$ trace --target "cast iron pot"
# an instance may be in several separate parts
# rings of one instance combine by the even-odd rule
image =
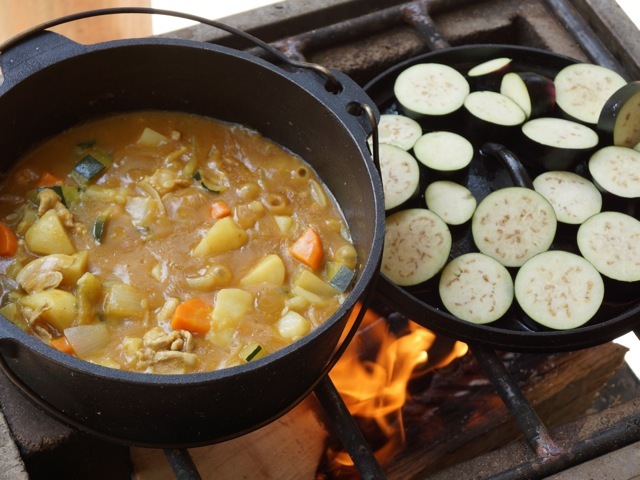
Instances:
[[[55,350],[0,317],[0,366],[24,394],[64,422],[113,441],[142,446],[183,447],[215,443],[249,432],[277,418],[301,401],[327,373],[345,342],[340,337],[353,332],[347,328],[349,316],[361,299],[366,304],[371,282],[377,278],[384,234],[384,214],[382,184],[365,141],[374,128],[378,112],[362,89],[339,72],[276,65],[246,53],[210,44],[174,39],[144,39],[113,41],[84,47],[52,32],[37,34],[0,53],[0,64],[5,79],[0,87],[0,137],[1,167],[8,170],[15,159],[38,142],[80,122],[111,113],[144,109],[160,109],[195,113],[250,126],[309,161],[333,193],[348,222],[360,261],[352,291],[337,312],[320,328],[286,348],[249,364],[207,373],[176,375],[141,374],[111,369],[85,362]]]

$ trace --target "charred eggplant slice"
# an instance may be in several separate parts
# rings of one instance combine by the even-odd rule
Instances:
[[[401,286],[412,286],[420,284],[436,276],[448,261],[452,243],[451,234],[445,222],[436,214],[426,209],[417,208],[399,211],[387,217],[381,271],[394,283]]]
[[[536,322],[553,330],[564,330],[576,328],[586,323],[597,313],[604,299],[604,283],[602,277],[593,265],[581,256],[565,251],[554,250],[538,254],[524,263],[517,273],[514,284],[516,300],[525,313]]]
[[[524,264],[528,259],[541,252],[548,250],[552,243],[557,229],[557,220],[553,207],[543,196],[531,189],[522,187],[509,187],[492,192],[480,202],[472,218],[472,233],[473,239],[479,251],[495,259],[505,266],[510,267],[518,267]]]
[[[451,260],[444,269],[440,278],[439,293],[444,306],[451,314],[463,320],[478,324],[490,323],[502,317],[511,306],[514,296],[514,288],[513,281],[507,269],[496,260],[480,253],[468,253]]]

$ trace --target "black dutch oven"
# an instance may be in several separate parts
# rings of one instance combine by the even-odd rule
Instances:
[[[377,284],[378,298],[420,324],[449,338],[463,341],[471,345],[500,350],[527,352],[554,352],[575,350],[593,346],[610,341],[637,328],[640,321],[640,292],[616,299],[616,292],[605,293],[605,302],[593,319],[583,326],[572,330],[557,331],[540,326],[531,320],[516,304],[499,320],[491,324],[479,325],[461,320],[448,313],[439,299],[437,281],[415,288],[402,288],[393,283],[382,273]],[[370,81],[364,88],[376,104],[382,113],[398,113],[400,108],[393,95],[393,86],[398,74],[414,64],[434,62],[449,65],[464,75],[473,67],[483,62],[502,57],[512,58],[512,71],[521,72],[532,71],[553,79],[559,70],[578,61],[574,59],[539,49],[506,45],[468,45],[439,50],[414,57],[396,65]],[[531,180],[538,172],[524,166],[517,157],[517,145],[506,147],[497,143],[489,134],[485,139],[486,143],[479,143],[474,159],[463,182],[475,196],[478,202],[492,191],[514,185],[532,188]],[[455,231],[451,258],[476,249],[469,226]],[[557,235],[551,249],[564,249],[578,253],[574,237]],[[576,172],[588,175],[583,164],[576,167]],[[639,217],[632,202],[625,209],[634,209],[634,216]],[[424,197],[417,200],[424,208]]]
[[[0,88],[0,147],[2,167],[6,171],[19,156],[36,143],[82,121],[110,113],[144,109],[174,110],[199,114],[249,126],[308,160],[332,191],[348,222],[360,261],[352,291],[339,310],[318,329],[285,349],[245,365],[206,373],[178,375],[154,375],[115,370],[85,362],[58,352],[0,317],[0,367],[29,398],[62,421],[113,441],[142,446],[183,447],[214,443],[249,432],[277,418],[302,400],[328,372],[355,330],[347,321],[361,299],[365,305],[371,292],[370,284],[377,279],[384,228],[384,212],[381,182],[365,140],[375,129],[377,111],[364,91],[342,73],[291,61],[273,49],[277,64],[237,50],[199,42],[161,38],[112,41],[85,47],[39,27],[2,46],[0,61],[4,80]],[[196,17],[185,16],[242,35],[247,35],[221,24]],[[127,9],[127,13],[176,13],[149,9]],[[114,9],[76,16],[114,13]]]

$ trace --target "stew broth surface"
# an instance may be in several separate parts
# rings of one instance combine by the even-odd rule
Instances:
[[[17,252],[0,257],[0,272],[4,276],[1,314],[54,347],[84,359],[115,368],[154,373],[180,373],[213,370],[249,361],[281,348],[313,330],[337,310],[355,273],[356,257],[345,222],[334,199],[308,164],[258,133],[241,126],[184,113],[151,111],[123,114],[96,120],[73,128],[43,143],[20,160],[0,185],[0,217],[17,237]]]

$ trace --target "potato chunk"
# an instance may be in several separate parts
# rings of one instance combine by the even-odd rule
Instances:
[[[240,280],[240,284],[244,286],[255,285],[262,283],[267,283],[278,286],[282,286],[284,282],[286,273],[285,265],[280,257],[275,254],[270,254],[265,257],[249,272]]]
[[[50,289],[45,291],[33,293],[21,298],[20,302],[24,308],[31,310],[30,318],[32,321],[38,318],[41,318],[60,332],[71,326],[75,318],[76,312],[76,300],[74,295],[68,292],[57,289]]]
[[[224,217],[216,222],[210,229],[193,251],[192,255],[196,257],[200,257],[219,254],[239,248],[245,244],[248,240],[248,235],[245,230],[238,226],[231,217]]]
[[[55,254],[63,254],[70,255],[77,252],[62,223],[54,210],[49,210],[44,213],[42,217],[26,231],[25,236],[26,244],[30,251],[36,254],[42,255]]]
[[[212,320],[214,328],[221,330],[229,328],[235,328],[239,323],[243,316],[250,312],[253,308],[254,299],[251,293],[241,289],[233,288],[227,288],[219,291],[217,295],[212,316]]]

